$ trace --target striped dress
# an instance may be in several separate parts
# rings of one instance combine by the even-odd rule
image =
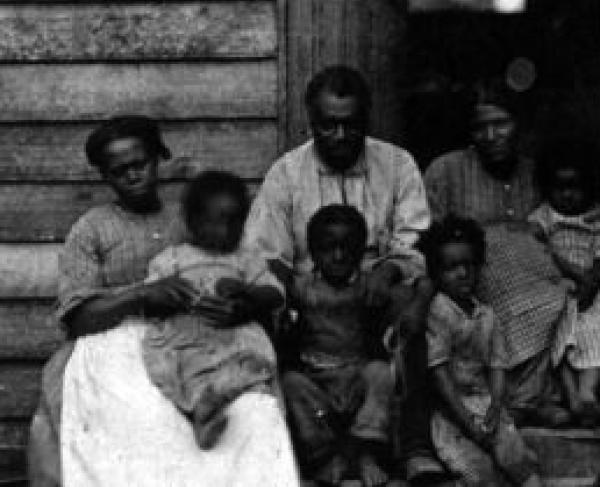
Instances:
[[[545,202],[530,215],[529,220],[539,226],[548,240],[551,250],[560,257],[584,270],[591,269],[594,259],[600,258],[600,221],[586,221],[586,214],[575,216],[567,216],[559,214]],[[577,301],[573,298],[569,298],[567,311],[559,324],[555,341],[552,350],[552,359],[554,364],[558,365],[565,355],[570,364],[575,368],[582,369],[600,366],[600,295],[597,294],[591,306],[583,312],[577,311]]]

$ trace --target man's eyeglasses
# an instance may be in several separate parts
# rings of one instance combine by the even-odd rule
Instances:
[[[365,129],[364,124],[358,121],[346,121],[324,120],[322,121],[317,121],[314,126],[314,129],[317,130],[320,135],[327,136],[334,136],[341,128],[344,134],[351,136],[363,136]]]

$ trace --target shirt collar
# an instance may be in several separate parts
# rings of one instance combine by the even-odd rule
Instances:
[[[440,292],[439,295],[443,300],[446,304],[450,308],[463,317],[469,319],[477,319],[481,317],[484,313],[484,308],[479,300],[474,297],[473,296],[472,300],[474,307],[472,314],[467,313],[445,293]]]
[[[365,147],[361,153],[356,163],[351,167],[345,170],[343,173],[339,173],[333,170],[324,163],[313,144],[313,151],[315,159],[317,163],[317,170],[320,175],[328,175],[330,176],[338,174],[343,174],[344,177],[363,177],[367,175],[367,167],[365,154],[367,141],[365,139]]]
[[[360,277],[361,273],[360,271],[355,271],[350,277],[347,283],[348,286],[352,285],[357,282],[357,281]],[[321,272],[315,269],[313,272],[313,276],[316,281],[321,281],[327,284],[328,284],[323,277]]]

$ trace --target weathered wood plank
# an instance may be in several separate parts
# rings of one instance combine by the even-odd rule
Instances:
[[[277,130],[275,121],[222,121],[164,122],[162,126],[166,144],[170,147],[174,158],[160,165],[160,175],[162,179],[187,177],[203,169],[216,168],[232,171],[244,178],[254,179],[263,177],[277,153]],[[96,124],[52,124],[30,125],[24,124],[0,126],[0,181],[99,180],[98,173],[86,162],[83,146],[88,135]]]
[[[0,215],[0,241],[9,242],[20,242],[37,241],[50,242],[61,241],[77,218],[85,212],[88,208],[114,200],[114,194],[108,186],[102,183],[96,184],[58,184],[54,185],[34,184],[0,185],[0,208],[4,208]],[[161,186],[161,192],[165,201],[176,201],[179,197],[183,183],[168,183]],[[2,265],[0,272],[4,269]]]
[[[270,1],[213,1],[205,2],[147,3],[98,4],[68,5],[24,5],[0,6],[0,60],[8,61],[69,60],[124,60],[200,58],[257,57],[274,56],[276,51],[276,24],[274,3]]]
[[[41,384],[42,362],[16,362],[14,363],[4,362],[0,364],[0,419],[28,418],[32,415],[37,405]]]
[[[7,244],[0,244],[0,295],[2,299],[21,298],[51,298],[56,296],[57,288],[57,276],[59,244],[19,244],[15,245]],[[3,316],[0,320],[0,335],[4,327],[4,322],[3,318],[9,321],[9,317]],[[9,329],[15,325],[6,325]]]
[[[64,335],[54,317],[54,306],[51,302],[32,300],[24,301],[0,301],[0,359],[46,359],[55,351],[64,339]]]
[[[188,118],[275,117],[277,113],[277,63],[273,60],[251,62],[245,61],[226,63],[186,63],[102,64],[42,65],[20,64],[6,64],[0,70],[0,121],[55,120],[80,120],[101,119],[119,113],[143,113],[160,118],[184,119]]]
[[[9,480],[25,479],[26,475],[25,460],[26,456],[25,451],[28,441],[29,431],[29,419],[0,421],[0,485],[5,486],[27,485],[9,482]]]
[[[304,102],[304,96],[307,84],[314,74],[325,66],[339,63],[356,67],[365,75],[373,94],[373,109],[371,115],[371,134],[397,143],[401,142],[404,117],[404,95],[402,87],[406,84],[405,40],[406,30],[406,15],[402,6],[403,2],[391,1],[335,0],[288,1],[287,32],[287,142],[289,148],[306,140],[310,133]]]
[[[74,221],[90,207],[112,201],[114,197],[111,189],[103,183],[61,184],[10,184],[0,185],[0,242],[58,242],[63,240]],[[184,183],[166,183],[162,185],[161,192],[165,201],[177,201]],[[254,195],[258,185],[256,181],[249,181],[249,194]]]

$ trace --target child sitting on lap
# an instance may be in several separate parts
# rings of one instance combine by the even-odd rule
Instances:
[[[354,207],[343,205],[330,205],[320,209],[310,219],[307,229],[308,246],[315,266],[312,274],[295,276],[290,295],[291,304],[299,313],[297,336],[298,360],[293,370],[286,372],[283,378],[283,386],[298,456],[306,474],[329,485],[339,485],[354,467],[366,487],[384,484],[388,477],[379,463],[379,452],[388,446],[390,426],[390,403],[394,385],[390,365],[385,359],[378,359],[375,350],[381,343],[386,321],[381,310],[368,309],[365,303],[365,274],[359,269],[365,249],[367,232],[364,218]]]
[[[436,223],[422,236],[421,247],[426,257],[428,271],[438,290],[431,305],[427,324],[428,361],[442,405],[432,416],[432,440],[439,456],[451,472],[459,476],[462,484],[469,486],[492,486],[503,485],[501,479],[504,474],[515,485],[532,487],[542,485],[535,464],[535,455],[525,445],[503,404],[505,370],[507,359],[505,340],[490,307],[477,301],[473,294],[480,269],[484,261],[485,246],[484,233],[474,220],[449,216],[440,223]]]
[[[583,426],[591,427],[600,424],[600,406],[598,402],[597,391],[600,381],[600,299],[598,295],[600,276],[600,222],[597,217],[598,209],[594,199],[595,162],[600,153],[592,141],[559,138],[546,145],[538,170],[538,179],[545,201],[529,216],[529,221],[537,226],[538,234],[548,245],[556,263],[564,276],[575,283],[575,289],[557,331],[552,356],[554,364],[560,367],[561,376],[571,411]]]
[[[179,275],[190,281],[198,292],[196,303],[188,313],[180,314],[149,326],[143,340],[143,355],[150,378],[168,398],[192,418],[197,442],[201,448],[209,448],[213,446],[226,426],[225,406],[243,393],[252,390],[271,391],[276,369],[275,355],[270,340],[256,319],[267,315],[283,303],[280,283],[269,272],[264,261],[240,247],[240,241],[249,205],[249,199],[243,181],[232,174],[215,171],[206,171],[190,182],[183,200],[185,219],[191,238],[189,243],[167,248],[153,259],[149,266],[149,281],[173,275]],[[222,323],[215,314],[215,304],[232,306],[235,324]]]

